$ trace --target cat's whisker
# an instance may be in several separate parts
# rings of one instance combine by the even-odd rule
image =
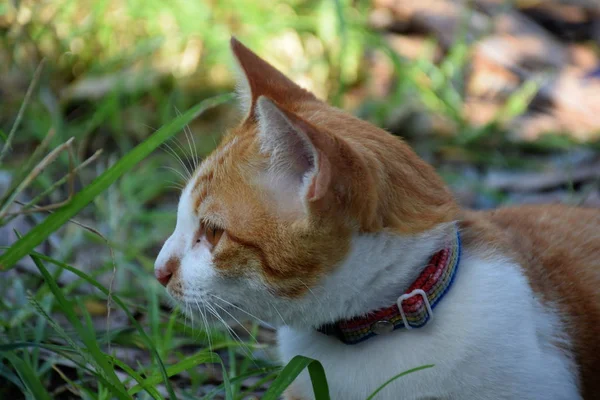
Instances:
[[[220,315],[217,310],[208,303],[206,303],[207,308],[226,328],[231,334],[234,340],[238,342],[248,358],[252,360],[256,367],[259,368],[251,353],[248,346],[239,336],[232,327],[230,327],[224,319]]]
[[[192,332],[194,331],[194,320],[193,316],[194,316],[192,307],[190,306],[189,305],[190,309],[190,313],[189,311],[190,316]],[[187,303],[186,305],[186,309],[188,307]]]
[[[189,146],[194,168],[194,172],[198,167],[199,163],[199,159],[194,138],[194,137],[188,124],[187,123],[184,127],[184,131],[188,145]],[[175,109],[178,115],[181,115],[181,113],[177,107],[175,107]]]
[[[182,191],[184,190],[184,187],[176,182],[172,181],[168,181],[169,185],[165,186],[167,188],[176,190],[181,192]]]
[[[179,162],[183,161],[179,158],[179,156],[174,150],[168,143],[168,140],[160,145],[160,148],[166,153],[173,157]]]
[[[234,304],[231,303],[223,299],[218,296],[210,294],[211,297],[215,298],[215,299],[224,303],[238,310],[264,324],[269,325],[271,325],[251,313]]]
[[[288,325],[279,311],[273,304],[269,303],[269,306],[273,308],[278,315],[282,321],[284,325]]]
[[[178,157],[166,143],[163,143],[158,147],[168,155],[174,158],[179,162],[179,158]]]
[[[236,318],[229,312],[224,308],[218,304],[216,302],[214,305],[231,317],[235,322],[243,328],[256,343],[258,343],[258,341],[254,335]]]
[[[202,305],[202,313],[205,319],[206,328],[206,332],[209,344],[209,351],[213,352],[213,348],[211,334],[211,327],[208,321],[208,317],[206,316],[207,312],[204,303]]]
[[[169,166],[165,166],[161,167],[161,168],[169,170],[179,175],[184,181],[184,182],[188,180],[187,179],[181,172],[174,168]]]
[[[195,151],[192,145],[192,142],[190,138],[190,135],[188,125],[184,126],[184,133],[186,137],[186,141],[190,150],[190,156],[192,159],[192,165],[194,172],[197,168],[197,161],[195,155]]]
[[[195,302],[201,317],[204,328],[204,331],[207,336],[208,344],[208,348],[211,353],[213,350],[212,341],[210,332],[210,328],[206,314],[206,310],[204,306],[204,302],[202,302],[202,308],[200,305],[197,299],[194,299]],[[210,364],[208,368],[211,369],[213,368],[212,364]]]
[[[191,155],[187,154],[186,155],[187,151],[181,141],[178,137],[174,136],[171,140],[177,147],[181,153],[185,158],[186,159],[183,159],[186,170],[190,176],[190,177],[193,176],[194,171],[190,170],[190,166],[188,162],[188,157]]]
[[[188,311],[188,306],[189,305],[185,304],[185,310],[181,312],[183,314],[184,318],[184,334],[187,327]],[[193,327],[192,328],[193,330]]]
[[[234,329],[230,326],[221,318],[222,323],[227,327],[231,334],[235,336],[237,342],[239,343],[247,357],[252,360],[252,361],[257,368],[259,368],[258,364],[257,364],[247,343],[241,339],[241,337],[236,333]],[[256,343],[258,343],[257,339],[253,335],[234,317],[222,307],[215,303],[217,307],[226,313],[238,323],[250,336]]]
[[[166,180],[166,182],[173,185],[177,185],[183,188],[184,187],[184,183],[178,180]],[[175,173],[178,175],[174,178],[178,178],[182,176],[179,172],[180,171],[174,170],[178,172],[174,172],[172,167],[169,168],[168,166],[162,166],[161,169],[165,169],[170,171],[169,172]]]
[[[195,167],[196,170],[200,164],[200,159],[195,141],[194,136],[191,130],[187,124],[185,127],[189,133],[189,135],[191,139],[194,157]]]
[[[183,189],[184,187],[182,184],[176,181],[170,180],[169,180],[166,182],[170,184],[170,185],[180,189]]]
[[[320,298],[318,298],[312,289],[303,281],[299,278],[297,278],[300,283],[306,287],[306,288],[311,294],[317,302],[320,307],[325,310],[328,309],[323,303]],[[333,317],[333,315],[331,319],[335,319]]]
[[[179,163],[183,168],[187,174],[187,178],[185,178],[186,181],[190,179],[191,179],[191,175],[185,163],[184,163],[182,159],[170,145],[166,142],[162,144]]]
[[[187,146],[188,144],[189,153],[188,155],[193,157],[193,152],[190,141],[188,136],[188,132],[186,128],[187,124],[183,127],[184,134],[186,138]],[[182,114],[178,108],[174,106],[177,116],[181,116]]]
[[[196,299],[195,298],[195,302],[197,306],[202,319],[203,319],[204,329],[207,335],[208,342],[209,346],[209,351],[212,351],[212,343],[210,334],[208,320],[204,311],[204,302],[202,308]]]
[[[315,294],[311,288],[299,278],[296,279],[302,284],[302,285],[306,287],[306,288],[311,294],[319,304],[319,305],[323,306],[322,302],[321,301]]]

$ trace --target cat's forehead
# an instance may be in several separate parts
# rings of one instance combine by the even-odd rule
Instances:
[[[252,145],[253,137],[248,134],[226,137],[216,149],[204,159],[192,176],[185,189],[183,195],[187,199],[180,205],[186,207],[189,212],[197,215],[213,210],[219,204],[225,204],[236,198],[236,194],[247,192],[247,183],[241,172],[248,169],[241,164],[247,163],[248,159],[252,157]]]

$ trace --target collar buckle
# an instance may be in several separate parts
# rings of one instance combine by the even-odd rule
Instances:
[[[433,315],[432,308],[429,300],[425,291],[421,289],[415,289],[409,293],[404,294],[399,297],[397,301],[397,305],[399,310],[400,315],[403,321],[404,325],[406,329],[414,329],[409,323],[405,314],[404,310],[402,306],[402,302],[416,295],[420,295],[423,299],[426,309],[429,315],[429,319],[431,319]]]

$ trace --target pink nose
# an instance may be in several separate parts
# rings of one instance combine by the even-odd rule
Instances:
[[[162,285],[166,287],[173,275],[179,268],[180,263],[178,258],[170,258],[165,265],[159,268],[155,269],[155,275],[157,279]]]
[[[166,287],[172,276],[172,273],[168,271],[165,271],[161,269],[157,269],[155,272],[155,275],[157,279],[162,285]]]

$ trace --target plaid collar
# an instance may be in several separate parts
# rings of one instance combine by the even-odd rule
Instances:
[[[454,279],[459,264],[461,252],[461,245],[460,236],[457,229],[456,234],[449,244],[443,249],[434,254],[415,282],[409,287],[407,291],[398,298],[397,302],[389,307],[376,310],[366,315],[357,317],[347,320],[343,320],[321,326],[318,331],[327,335],[334,336],[346,344],[356,344],[364,341],[372,337],[388,333],[401,328],[409,329],[423,327],[432,317],[432,311],[449,289]]]

